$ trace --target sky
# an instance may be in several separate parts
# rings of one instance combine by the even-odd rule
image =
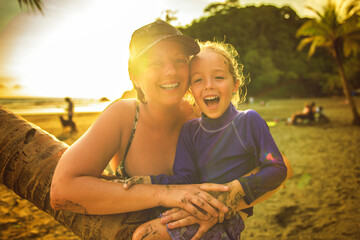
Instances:
[[[111,0],[44,0],[44,15],[18,11],[13,15],[4,20],[0,18],[0,97],[27,96],[56,97],[76,97],[97,98],[106,97],[110,99],[119,98],[125,90],[129,90],[133,87],[127,73],[128,47],[132,32],[136,29],[159,18],[164,16],[164,10],[174,10],[178,19],[172,23],[176,26],[183,26],[203,16],[203,9],[212,2],[220,2],[209,0],[131,0],[127,1]],[[281,0],[264,1],[256,0],[240,0],[241,5],[251,5],[270,4],[280,7],[284,5],[290,5],[301,17],[309,15],[305,7],[310,4],[313,6],[327,0]],[[14,0],[0,0],[0,15],[7,11],[9,1],[18,2]]]

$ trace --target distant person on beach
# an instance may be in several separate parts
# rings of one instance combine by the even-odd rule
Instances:
[[[68,104],[67,110],[68,120],[68,121],[72,121],[72,119],[74,111],[74,105],[72,101],[69,97],[66,97],[65,100]]]
[[[120,239],[131,239],[134,231],[141,224],[158,217],[163,210],[160,206],[170,208],[179,208],[195,216],[185,223],[182,216],[171,214],[163,217],[163,221],[175,228],[190,225],[196,223],[200,225],[197,238],[209,229],[209,223],[213,224],[214,220],[236,206],[235,196],[242,194],[240,182],[236,179],[228,184],[232,187],[212,183],[177,185],[153,185],[139,184],[126,191],[118,180],[138,175],[157,175],[162,174],[171,175],[180,129],[185,122],[198,117],[192,106],[184,97],[188,89],[189,75],[189,56],[199,53],[199,46],[195,41],[164,21],[159,20],[137,29],[133,34],[130,43],[129,74],[137,93],[137,99],[119,100],[108,106],[84,135],[68,148],[59,161],[53,176],[51,191],[51,206],[57,210],[63,209],[86,214],[120,214],[123,218],[121,228],[116,230],[121,233]],[[216,198],[209,194],[209,190],[221,199],[226,198],[228,207]],[[105,167],[110,171],[107,182],[102,178]]]
[[[74,105],[72,101],[69,97],[66,97],[65,100],[68,104],[67,109],[66,107],[67,115],[68,119],[64,119],[61,115],[60,118],[60,119],[63,129],[65,129],[66,127],[70,127],[71,128],[71,132],[76,132],[77,130],[75,122],[73,120],[74,109]]]
[[[323,107],[321,106],[320,106],[316,108],[315,117],[316,122],[321,123],[329,123],[330,121],[330,120],[324,113]]]
[[[296,124],[302,123],[306,120],[310,121],[314,121],[315,119],[315,111],[316,106],[315,102],[311,102],[313,103],[306,103],[304,108],[302,112],[294,114],[291,118],[289,122],[289,124],[294,125],[298,125]]]
[[[263,194],[280,186],[287,176],[287,169],[280,153],[269,131],[267,124],[254,110],[238,111],[232,103],[232,99],[238,100],[245,82],[242,72],[238,67],[235,57],[237,53],[233,46],[229,44],[211,42],[201,43],[201,52],[190,60],[190,89],[197,105],[202,113],[201,118],[193,119],[185,123],[181,130],[177,146],[173,169],[174,174],[170,176],[164,174],[148,176],[135,176],[129,179],[123,186],[127,189],[136,184],[142,183],[151,184],[185,184],[211,182],[216,183],[226,183],[238,179],[242,189],[238,195],[248,204],[252,203]],[[191,239],[198,230],[199,225],[194,225],[173,229],[168,228],[158,219],[142,224],[135,232],[133,239],[148,239]],[[244,221],[247,217],[252,215],[252,208],[236,208],[230,210],[232,216],[218,223],[203,235],[203,239],[240,239],[241,233],[245,227]],[[256,167],[260,168],[258,172],[249,176],[241,177],[252,171]],[[159,234],[148,235],[148,229]]]

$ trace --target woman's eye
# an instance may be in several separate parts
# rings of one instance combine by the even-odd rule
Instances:
[[[161,66],[162,62],[159,60],[152,60],[148,62],[148,66],[150,67],[154,67]]]
[[[222,76],[216,76],[215,79],[222,80],[225,78]]]
[[[187,63],[188,62],[186,58],[178,58],[177,60],[176,58],[176,63]]]
[[[152,62],[151,63],[150,61],[149,66],[159,66],[160,64],[160,62],[156,61]]]

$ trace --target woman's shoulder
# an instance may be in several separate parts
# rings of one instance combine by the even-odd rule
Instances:
[[[125,118],[132,114],[130,113],[135,113],[136,107],[138,103],[136,99],[119,99],[115,100],[111,103],[108,106],[102,113],[101,115],[116,115],[120,117],[121,115],[122,119],[124,116]]]
[[[114,100],[111,104],[110,103],[106,110],[111,109],[111,111],[127,110],[131,110],[135,109],[137,103],[137,99],[116,99],[118,100]]]
[[[188,101],[182,101],[181,103],[181,107],[185,121],[186,122],[193,119],[199,118],[201,116],[201,112],[197,106],[195,105],[190,104]]]
[[[119,99],[114,101],[99,115],[98,122],[100,122],[104,124],[109,124],[108,127],[114,127],[114,125],[121,128],[128,125],[133,121],[135,114],[136,109],[137,101],[136,99]]]

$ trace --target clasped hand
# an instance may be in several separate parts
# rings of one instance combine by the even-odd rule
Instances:
[[[211,228],[217,223],[223,222],[224,218],[224,213],[220,212],[218,217],[209,216],[211,217],[206,220],[200,219],[183,209],[178,208],[174,208],[169,210],[162,214],[161,221],[163,224],[167,224],[168,228],[172,229],[191,225],[198,224],[199,226],[198,230],[191,240],[195,240],[199,239]],[[231,214],[235,212],[239,211],[239,206],[243,196],[242,191],[239,189],[240,183],[236,180],[235,180],[224,185],[229,186],[230,190],[225,192],[211,192],[212,195],[216,195],[217,198],[228,206],[230,210],[226,213],[225,218],[230,218]],[[200,185],[202,189],[206,185],[201,185]]]
[[[215,198],[208,193],[207,192],[211,191],[216,193],[219,192],[228,191],[228,187],[218,184],[203,183],[205,184],[179,185],[165,185],[165,191],[164,197],[165,199],[161,205],[167,207],[172,207],[176,206],[184,209],[197,218],[203,220],[207,220],[211,217],[219,218],[220,222],[222,222],[225,214],[229,209],[220,201]],[[129,189],[133,186],[137,184],[151,184],[151,180],[150,176],[135,176],[128,179],[122,181],[125,189]]]

